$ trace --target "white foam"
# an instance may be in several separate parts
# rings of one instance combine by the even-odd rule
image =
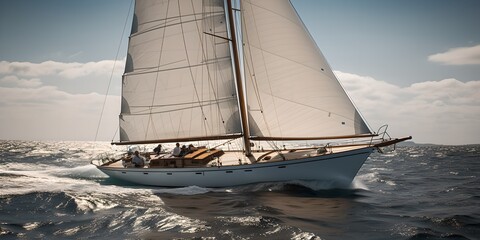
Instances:
[[[293,240],[301,240],[306,239],[317,240],[321,240],[321,238],[312,233],[307,232],[303,232],[301,233],[297,233],[299,234],[294,233],[292,237]]]
[[[355,189],[370,190],[366,184],[365,186],[365,184],[361,179],[356,177],[352,182],[352,188]]]
[[[173,194],[184,195],[193,195],[204,194],[215,190],[212,189],[199,187],[197,186],[187,186],[189,187],[175,188],[168,188],[154,189],[150,190],[154,193],[160,194],[163,193]]]

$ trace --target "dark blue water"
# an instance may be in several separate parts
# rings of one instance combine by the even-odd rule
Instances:
[[[0,141],[0,239],[86,239],[90,238],[131,239],[373,239],[480,239],[480,146],[423,146],[399,147],[396,152],[383,155],[377,153],[372,154],[360,171],[350,189],[330,189],[319,182],[302,182],[259,184],[232,188],[210,189],[192,186],[184,188],[156,188],[131,185],[109,179],[89,163],[90,158],[110,150],[108,144],[80,142],[36,142]]]

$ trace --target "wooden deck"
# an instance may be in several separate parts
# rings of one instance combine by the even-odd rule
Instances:
[[[328,148],[326,153],[317,152],[317,148],[290,149],[279,151],[274,151],[272,150],[252,152],[252,156],[248,157],[245,156],[242,151],[229,151],[225,152],[219,149],[214,149],[200,148],[193,152],[188,154],[183,157],[173,157],[169,154],[161,154],[157,156],[152,153],[149,153],[142,155],[147,157],[145,168],[176,168],[209,167],[239,165],[271,162],[301,159],[314,156],[334,153],[366,147],[366,145],[354,145],[356,146],[336,147]],[[104,166],[123,168],[122,162],[123,158],[107,163]],[[129,160],[125,156],[125,160]]]

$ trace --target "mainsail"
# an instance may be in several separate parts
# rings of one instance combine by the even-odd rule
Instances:
[[[289,0],[241,0],[244,50],[244,60],[250,132],[253,138],[260,139],[314,139],[358,136],[372,133],[336,78],[328,64],[291,4]]]
[[[158,142],[182,139],[214,139],[242,134],[241,129],[230,53],[224,5],[224,0],[194,0],[190,1],[172,0],[136,0],[134,16],[128,49],[127,61],[123,78],[122,101],[120,120],[120,142]]]

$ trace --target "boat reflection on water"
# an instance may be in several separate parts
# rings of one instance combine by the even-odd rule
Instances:
[[[315,191],[302,186],[290,184],[268,184],[274,187],[282,186],[280,191],[267,188],[262,191],[244,191],[243,187],[231,189],[222,189],[223,192],[211,192],[195,195],[182,195],[163,193],[157,195],[165,204],[164,209],[178,216],[177,224],[182,226],[183,222],[190,224],[197,222],[198,226],[192,226],[186,231],[166,231],[151,233],[144,236],[148,238],[174,238],[211,237],[218,238],[227,237],[240,238],[257,236],[263,236],[272,238],[295,234],[308,234],[303,236],[313,237],[320,233],[322,237],[329,236],[344,236],[348,230],[348,217],[357,209],[362,208],[362,204],[356,201],[362,190],[340,189]],[[174,224],[170,226],[172,230],[176,228]],[[189,221],[183,221],[184,217],[189,218]]]

